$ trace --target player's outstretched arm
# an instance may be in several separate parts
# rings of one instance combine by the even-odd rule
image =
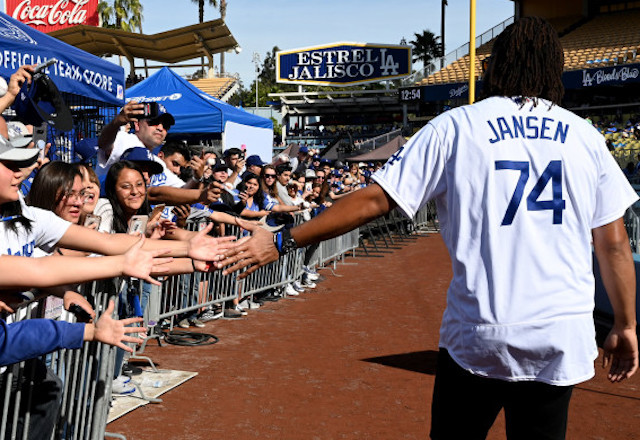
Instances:
[[[614,311],[614,324],[613,328],[605,340],[604,347],[603,368],[609,367],[608,379],[612,382],[618,382],[632,376],[638,368],[638,342],[636,332],[636,288],[634,264],[625,227],[622,218],[593,230],[593,240],[595,252],[599,265],[602,279]]]
[[[299,247],[302,247],[341,235],[372,220],[389,212],[397,205],[384,191],[379,185],[373,184],[362,190],[355,192],[337,201],[334,205],[312,220],[292,229],[290,234],[296,241]],[[255,271],[259,267],[274,261],[278,258],[278,253],[273,242],[273,234],[247,222],[236,220],[240,226],[252,232],[252,238],[238,241],[235,246],[225,252],[225,259],[218,263],[219,267],[230,266],[223,273],[227,274],[252,265],[252,267],[238,277],[242,278]]]

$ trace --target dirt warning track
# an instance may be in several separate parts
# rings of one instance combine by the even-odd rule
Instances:
[[[221,342],[210,346],[197,347],[167,346],[160,348],[152,342],[145,351],[161,368],[196,371],[198,376],[162,396],[163,403],[142,407],[108,425],[106,431],[124,434],[129,440],[180,439],[188,440],[233,439],[325,440],[334,439],[427,439],[430,421],[430,404],[438,345],[438,332],[451,271],[448,255],[440,236],[435,234],[415,239],[377,256],[348,258],[346,265],[339,265],[335,276],[327,269],[320,271],[324,278],[317,288],[296,298],[269,303],[240,320],[220,320],[207,323],[202,331],[217,335]],[[640,438],[640,375],[621,384],[610,385],[598,364],[596,378],[575,388],[570,409],[568,439],[620,440]],[[494,440],[505,438],[503,420],[500,415],[488,438]]]

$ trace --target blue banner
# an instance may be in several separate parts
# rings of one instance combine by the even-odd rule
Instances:
[[[388,45],[382,45],[363,43],[346,43],[342,42],[319,46],[278,52],[276,62],[277,82],[283,83],[346,86],[394,79],[408,76],[411,72],[411,50],[410,46]]]
[[[424,101],[429,102],[433,102],[460,99],[467,99],[469,95],[469,84],[466,82],[462,83],[458,83],[442,84],[423,86],[422,96]],[[482,89],[482,81],[476,81],[476,101]]]
[[[640,82],[640,64],[627,64],[621,65],[563,72],[563,84],[566,89],[578,89],[601,86],[619,85]]]
[[[123,68],[38,31],[0,12],[0,75],[7,79],[21,66],[27,64],[38,64],[49,60],[53,58],[58,59],[56,63],[47,68],[46,72],[53,80],[60,91],[91,98],[101,102],[122,106],[124,102],[124,72]]]

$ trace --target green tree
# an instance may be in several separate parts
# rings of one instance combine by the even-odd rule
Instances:
[[[422,61],[425,67],[437,58],[443,56],[442,52],[443,50],[442,45],[439,41],[440,37],[435,36],[431,31],[426,30],[421,34],[415,33],[415,39],[411,41],[413,56],[413,62]]]
[[[115,0],[111,3],[107,1],[101,0],[98,4],[98,12],[101,18],[102,23],[102,27],[123,30],[129,32],[137,32],[142,33],[143,7],[140,0]],[[120,65],[122,65],[122,57],[120,54]],[[147,62],[145,58],[144,63],[146,70]]]

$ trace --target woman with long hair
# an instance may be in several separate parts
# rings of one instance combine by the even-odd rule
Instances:
[[[261,174],[261,178],[262,188],[268,197],[280,203],[283,203],[278,196],[276,185],[277,175],[275,167],[271,165],[265,165],[262,169]]]
[[[115,163],[109,170],[105,182],[105,189],[106,195],[113,209],[113,215],[112,232],[121,233],[127,233],[129,226],[129,222],[134,215],[148,215],[151,211],[147,197],[147,189],[142,171],[135,163],[128,161],[122,161]]]

